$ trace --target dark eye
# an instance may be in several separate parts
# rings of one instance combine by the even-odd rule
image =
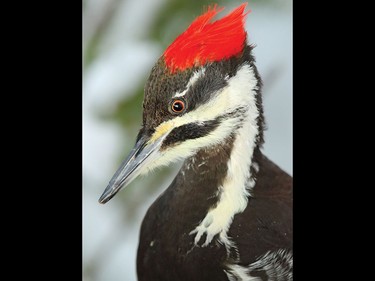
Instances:
[[[174,100],[171,105],[171,108],[172,112],[176,113],[180,113],[184,111],[185,107],[185,102],[182,100],[181,100],[177,99],[179,100]]]

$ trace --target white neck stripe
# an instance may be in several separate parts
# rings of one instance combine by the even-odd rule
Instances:
[[[255,181],[251,180],[250,170],[256,138],[258,131],[257,118],[259,115],[256,102],[257,79],[253,70],[249,65],[243,65],[237,72],[235,76],[228,80],[228,85],[227,89],[229,97],[242,100],[242,104],[247,104],[248,108],[242,126],[237,130],[233,146],[228,164],[227,174],[224,180],[223,185],[219,187],[220,192],[218,204],[208,212],[203,220],[191,234],[196,233],[195,242],[197,244],[204,233],[207,234],[206,240],[203,246],[207,246],[216,234],[220,233],[219,237],[219,241],[225,245],[227,249],[233,247],[233,244],[228,237],[227,233],[235,215],[245,210],[252,187],[255,185]]]

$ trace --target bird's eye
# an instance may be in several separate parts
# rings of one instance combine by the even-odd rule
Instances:
[[[177,99],[178,100],[174,100],[171,104],[171,111],[174,113],[180,113],[184,111],[185,107],[185,102],[183,100]]]

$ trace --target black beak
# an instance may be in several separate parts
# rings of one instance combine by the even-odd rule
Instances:
[[[128,185],[132,181],[146,168],[148,164],[158,157],[159,153],[159,149],[162,143],[163,138],[160,138],[152,143],[150,143],[149,138],[141,137],[137,142],[127,158],[123,162],[110,181],[108,185],[103,193],[99,199],[99,203],[104,204],[110,200],[114,196],[124,187]]]

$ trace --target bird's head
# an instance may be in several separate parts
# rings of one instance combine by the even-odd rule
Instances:
[[[247,43],[247,35],[244,27],[246,2],[221,19],[214,22],[209,21],[221,10],[214,6],[195,20],[165,51],[153,67],[145,87],[145,92],[143,104],[143,123],[133,149],[117,171],[99,200],[100,203],[106,203],[121,189],[127,185],[140,174],[144,174],[153,169],[193,155],[199,150],[224,142],[242,126],[246,120],[251,120],[249,125],[258,131],[259,127],[258,116],[261,116],[260,98],[258,94],[261,86],[260,78],[254,64],[254,59],[250,53],[252,48]]]

